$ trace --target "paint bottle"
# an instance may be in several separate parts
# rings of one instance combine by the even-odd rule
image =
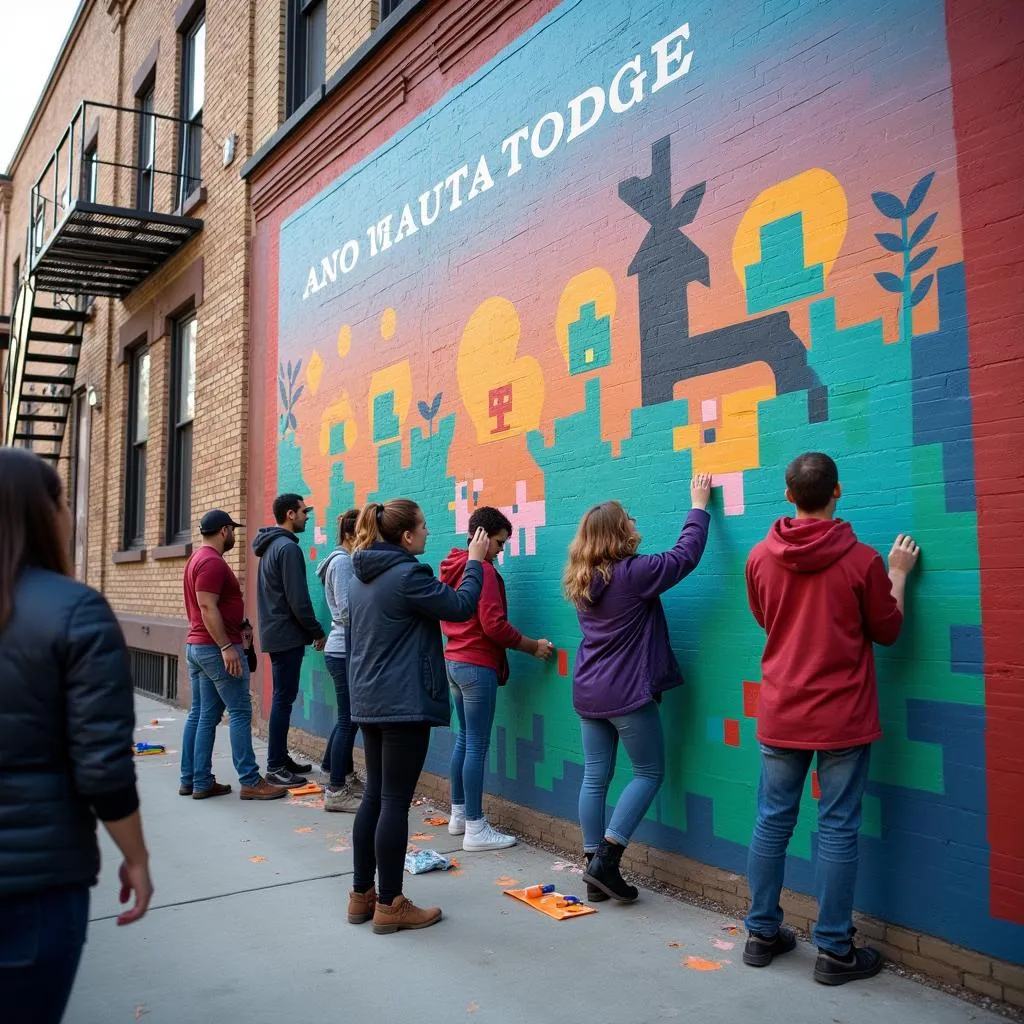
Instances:
[[[555,891],[555,887],[553,884],[537,885],[528,886],[525,890],[525,897],[532,899],[539,898],[544,895],[551,893]]]

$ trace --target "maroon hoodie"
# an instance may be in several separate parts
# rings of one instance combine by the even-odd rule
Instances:
[[[447,639],[445,654],[447,660],[493,669],[497,672],[499,683],[505,683],[510,675],[506,648],[517,649],[522,642],[523,634],[512,626],[507,620],[507,598],[503,580],[492,563],[484,560],[483,565],[483,586],[476,613],[466,622],[441,621],[442,630]],[[439,576],[442,582],[457,590],[461,582],[468,559],[468,549],[454,547],[441,563]]]
[[[749,604],[754,616],[767,633],[762,665],[757,737],[765,745],[801,749],[838,749],[870,743],[882,737],[872,643],[891,645],[898,637],[903,618],[894,599],[883,559],[872,547],[859,543],[849,523],[839,520],[793,519],[786,517],[778,520],[749,556],[746,571]]]

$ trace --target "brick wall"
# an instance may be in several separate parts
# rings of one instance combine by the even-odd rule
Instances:
[[[436,566],[480,503],[502,507],[515,526],[503,563],[513,621],[528,633],[552,638],[563,656],[547,669],[513,654],[513,681],[499,701],[487,790],[535,815],[572,817],[583,758],[570,693],[579,626],[559,593],[559,574],[579,516],[594,502],[618,497],[637,519],[647,551],[670,546],[685,512],[690,472],[712,471],[717,482],[710,544],[699,571],[663,599],[687,687],[667,694],[661,711],[669,747],[667,780],[636,840],[667,857],[708,865],[702,884],[736,903],[756,804],[761,634],[749,614],[741,581],[745,556],[780,513],[784,465],[798,451],[821,448],[837,456],[844,485],[842,512],[865,542],[884,552],[898,530],[915,533],[926,553],[900,644],[878,655],[883,726],[865,801],[858,907],[895,948],[905,932],[969,950],[989,964],[1024,957],[1024,912],[1018,899],[1019,831],[1008,826],[1021,795],[1019,757],[990,741],[1012,717],[1024,650],[1002,616],[1022,595],[1015,567],[986,555],[981,539],[1019,537],[1020,475],[1012,469],[1023,429],[1014,404],[1023,353],[1005,333],[996,351],[994,324],[1019,313],[1019,291],[993,299],[995,284],[1019,277],[1017,251],[992,224],[1013,223],[1014,209],[990,203],[1012,195],[1012,87],[1020,8],[993,3],[989,19],[919,1],[893,10],[795,1],[776,19],[754,2],[693,14],[684,34],[672,5],[649,5],[623,28],[614,5],[507,0],[482,7],[453,0],[425,7],[254,173],[251,502],[289,488],[309,495],[318,527],[304,538],[311,588],[336,513],[367,498],[409,495],[420,501],[432,533],[425,558]],[[325,736],[334,720],[333,688],[319,658],[308,657],[294,725]],[[817,786],[809,782],[786,876],[795,892],[812,892]],[[427,768],[441,771],[452,737],[438,730]],[[807,899],[790,903],[798,921],[812,917]]]

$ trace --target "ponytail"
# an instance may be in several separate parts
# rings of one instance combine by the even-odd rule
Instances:
[[[408,499],[394,499],[384,503],[374,502],[367,503],[360,513],[355,525],[354,551],[365,549],[382,540],[399,546],[403,533],[416,529],[421,515],[420,507],[414,502]]]

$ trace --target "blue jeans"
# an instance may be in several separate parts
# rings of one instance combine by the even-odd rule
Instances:
[[[209,789],[215,782],[211,764],[217,728],[226,707],[229,717],[229,735],[234,767],[242,786],[255,786],[260,778],[252,743],[252,709],[249,688],[249,671],[244,650],[240,644],[235,646],[241,657],[243,676],[239,678],[230,675],[224,665],[221,652],[216,645],[185,645],[192,695],[192,702],[183,733],[181,762],[181,784],[199,792]]]
[[[271,772],[285,768],[288,755],[288,734],[292,710],[298,692],[305,647],[298,647],[271,653],[273,689],[271,709],[268,722],[268,737],[267,770]]]
[[[483,817],[483,781],[496,705],[496,697],[498,684],[496,670],[452,661],[446,661],[447,672],[459,726],[450,763],[451,800],[453,804],[464,804],[467,821],[477,821]]]
[[[329,743],[330,787],[337,788],[343,786],[346,779],[354,771],[353,752],[357,726],[351,720],[350,700],[347,673],[347,657],[343,655],[335,655],[325,654],[325,663],[334,683],[337,706],[337,722],[331,734]]]
[[[858,860],[858,834],[861,821],[861,806],[868,775],[870,746],[865,745],[841,750],[817,751],[817,773],[821,794],[818,803],[818,844],[815,871],[815,892],[819,905],[819,917],[812,936],[818,948],[843,956],[849,951],[853,933],[852,915]],[[758,815],[749,851],[748,874],[753,901],[745,923],[749,930],[770,937],[777,933],[784,917],[779,901],[783,885],[786,850],[796,823],[807,774],[816,752],[761,746],[762,766],[758,797]]]
[[[627,714],[606,719],[580,718],[584,757],[584,775],[579,797],[579,814],[585,851],[594,852],[606,837],[625,847],[655,798],[664,777],[664,746],[657,703],[652,702]],[[624,789],[606,828],[607,793],[615,771],[617,749],[620,738],[632,763],[633,778]]]
[[[86,937],[90,897],[87,885],[23,895],[0,898],[0,1013],[5,1024],[60,1024],[72,988]]]

